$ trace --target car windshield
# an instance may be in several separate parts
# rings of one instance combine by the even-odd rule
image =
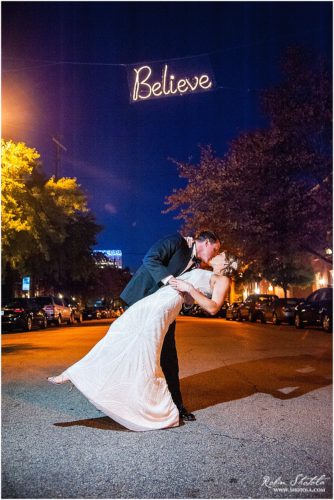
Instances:
[[[257,299],[257,301],[261,302],[265,302],[272,299],[270,296],[259,296]]]
[[[6,303],[4,307],[8,309],[12,309],[26,307],[28,306],[28,302],[27,299],[21,298],[23,299],[17,298],[19,299],[13,299],[13,300]]]
[[[328,301],[332,300],[332,289],[322,289],[324,290],[319,290],[319,295],[317,299],[317,300],[322,301]]]
[[[34,300],[40,304],[42,306],[48,305],[52,305],[53,302],[52,301],[51,297],[35,297]]]
[[[286,299],[285,304],[288,305],[297,305],[300,301],[301,300],[295,299]]]

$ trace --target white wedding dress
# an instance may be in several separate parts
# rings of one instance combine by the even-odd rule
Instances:
[[[140,300],[126,310],[122,316],[112,323],[106,335],[81,359],[63,372],[91,403],[105,414],[129,429],[136,431],[143,431],[179,426],[179,412],[173,401],[160,365],[160,355],[164,337],[170,325],[176,318],[182,307],[183,297],[168,284],[153,294]],[[210,281],[212,272],[199,269],[195,269],[182,275],[178,278],[187,281],[206,294],[211,294]]]

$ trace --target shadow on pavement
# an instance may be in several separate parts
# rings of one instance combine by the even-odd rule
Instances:
[[[28,350],[32,350],[37,351],[35,350],[50,351],[56,351],[60,349],[58,348],[52,348],[43,346],[39,347],[33,344],[10,344],[12,345],[4,346],[2,348],[2,354],[9,354]]]
[[[184,402],[189,411],[194,411],[222,403],[250,396],[258,392],[269,394],[276,398],[284,400],[301,396],[313,390],[330,385],[332,381],[332,354],[328,350],[323,356],[308,355],[276,357],[255,360],[223,366],[216,369],[186,377],[181,380],[181,388]]]
[[[58,427],[65,427],[80,426],[93,428],[97,429],[117,431],[130,432],[130,430],[124,427],[120,424],[108,417],[99,417],[97,418],[93,418],[73,421],[69,422],[55,423],[54,425]]]

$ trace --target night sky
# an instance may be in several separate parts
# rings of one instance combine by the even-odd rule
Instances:
[[[241,132],[253,130],[267,125],[259,106],[260,90],[280,82],[279,60],[286,47],[297,44],[332,58],[332,2],[40,2],[2,2],[2,16],[3,138],[25,142],[39,151],[46,171],[52,176],[55,166],[55,151],[51,136],[56,134],[68,150],[62,157],[61,175],[75,176],[88,194],[89,205],[104,228],[98,238],[97,248],[123,250],[123,263],[135,271],[145,252],[155,240],[180,228],[180,222],[173,219],[173,214],[163,215],[164,199],[173,189],[184,185],[170,159],[198,161],[199,144],[211,144],[219,156],[226,152],[229,142]],[[126,64],[198,55],[209,54],[217,85],[222,88],[209,92],[130,103]],[[95,64],[60,64],[70,62]]]

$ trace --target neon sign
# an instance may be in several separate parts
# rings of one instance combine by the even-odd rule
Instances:
[[[179,64],[171,62],[170,64],[166,63],[161,67],[157,68],[157,64],[145,64],[136,66],[128,67],[128,77],[132,102],[138,102],[162,97],[179,96],[199,92],[208,91],[214,87],[214,81],[210,65],[206,63],[200,70],[189,67],[183,63],[181,68]]]

